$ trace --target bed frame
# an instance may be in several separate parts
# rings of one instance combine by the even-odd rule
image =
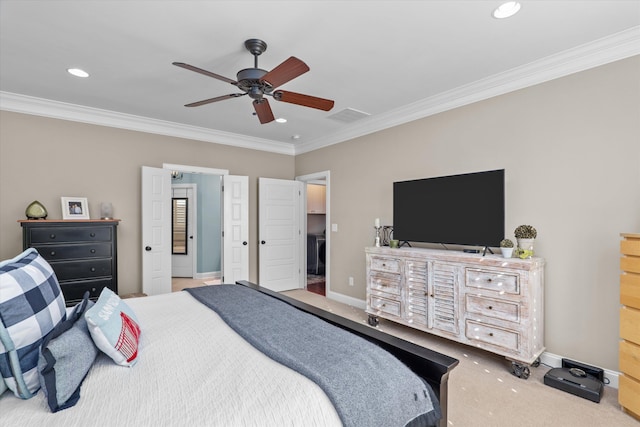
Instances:
[[[366,324],[353,321],[271,290],[267,289],[248,281],[237,281],[236,283],[256,290],[287,303],[296,308],[320,318],[332,324],[362,337],[380,346],[392,354],[406,365],[419,376],[429,383],[438,397],[442,413],[442,417],[440,421],[440,427],[447,427],[448,376],[450,371],[460,362],[456,359],[387,334]]]

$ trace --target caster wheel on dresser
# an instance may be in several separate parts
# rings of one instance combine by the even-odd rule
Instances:
[[[512,374],[519,378],[525,379],[525,380],[529,378],[530,374],[530,370],[528,366],[521,364],[517,362],[512,362]]]
[[[378,316],[370,315],[368,317],[368,323],[369,325],[374,327],[378,326],[379,322]]]

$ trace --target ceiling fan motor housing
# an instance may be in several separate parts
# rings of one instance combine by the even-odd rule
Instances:
[[[247,92],[252,99],[261,99],[264,93],[269,93],[274,89],[267,82],[259,80],[268,72],[266,70],[255,68],[248,68],[242,70],[237,73],[237,78],[238,82],[237,87],[246,92]]]

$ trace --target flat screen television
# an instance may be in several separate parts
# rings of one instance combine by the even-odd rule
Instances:
[[[492,247],[498,247],[500,241],[504,238],[505,216],[505,192],[504,169],[398,182],[393,182],[393,238],[402,241]]]

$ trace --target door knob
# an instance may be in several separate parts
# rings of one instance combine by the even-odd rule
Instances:
[[[189,236],[189,239],[193,239],[193,236]]]
[[[145,249],[145,251],[150,251],[153,249],[149,246],[146,246]]]
[[[263,244],[265,244],[267,243],[263,240],[262,239],[261,244],[265,245]]]
[[[242,241],[244,242],[241,244],[246,245],[249,243],[247,241]]]

